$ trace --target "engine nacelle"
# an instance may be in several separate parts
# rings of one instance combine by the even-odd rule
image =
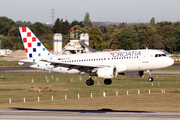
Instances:
[[[144,71],[134,71],[136,72],[132,71],[134,72],[127,72],[123,73],[125,74],[125,76],[133,78],[138,78],[143,76],[144,75]]]
[[[103,68],[98,68],[97,71],[97,76],[101,78],[109,79],[114,78],[117,76],[117,69],[114,67],[107,67]]]

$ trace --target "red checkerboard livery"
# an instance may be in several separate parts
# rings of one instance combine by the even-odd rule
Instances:
[[[43,59],[43,57],[51,55],[50,53],[41,43],[37,37],[36,39],[36,37],[31,31],[28,27],[21,27],[19,28],[21,35],[22,39],[26,53],[27,54],[27,58],[36,58]]]

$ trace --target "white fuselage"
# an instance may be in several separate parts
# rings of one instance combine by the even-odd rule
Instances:
[[[47,60],[49,62],[38,60],[32,65],[26,65],[33,68],[34,68],[46,70],[54,72],[57,72],[67,74],[85,74],[79,70],[75,68],[70,69],[70,68],[52,65],[51,64],[52,62],[56,63],[65,64],[85,66],[87,65],[92,66],[99,66],[97,67],[104,66],[116,66],[118,70],[118,73],[122,73],[130,71],[141,71],[158,69],[165,68],[171,66],[174,62],[174,60],[169,57],[168,57],[162,52],[158,50],[144,49],[140,49],[142,50],[124,50],[109,52],[101,52],[91,53],[77,54],[61,55],[57,55],[49,56],[45,58],[43,58],[43,60]]]

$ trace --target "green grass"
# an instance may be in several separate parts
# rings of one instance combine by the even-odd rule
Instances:
[[[66,109],[70,110],[74,109],[83,110],[96,110],[106,108],[117,110],[153,111],[174,112],[180,112],[180,75],[158,75],[158,79],[153,73],[152,77],[154,78],[153,86],[148,80],[148,74],[141,78],[128,78],[121,75],[114,79],[111,85],[104,85],[103,80],[97,77],[93,77],[94,81],[95,81],[93,86],[88,86],[85,84],[88,77],[87,75],[70,75],[54,73],[0,73],[0,109],[8,109],[16,107],[21,108],[47,109]],[[4,61],[0,60],[0,67],[20,67],[14,62]],[[160,70],[169,70],[176,71],[180,70],[180,66],[173,66]],[[42,92],[28,91],[31,89],[35,90],[37,88],[46,89],[46,92]],[[162,95],[161,90],[165,89],[166,93]],[[106,92],[106,98],[102,97],[104,92]],[[8,104],[10,97],[12,101],[12,104]],[[76,99],[78,94],[80,94],[80,99]],[[37,102],[38,95],[40,98],[40,102]],[[26,99],[26,103],[23,103],[24,96]],[[91,93],[93,94],[93,98],[89,98]],[[140,91],[141,95],[137,95],[139,89]],[[68,100],[64,100],[66,94],[67,96]],[[52,95],[54,97],[54,101],[51,100]],[[118,92],[118,96],[115,96],[117,90]],[[180,62],[178,61],[174,64],[179,64]],[[46,75],[49,81],[47,83]],[[151,94],[149,94],[149,89],[151,90]],[[127,97],[127,91],[128,90],[129,94]],[[79,80],[81,76],[82,80]],[[33,79],[34,82],[32,82],[32,77]],[[97,84],[99,80],[99,85]]]
[[[113,79],[113,83],[110,85],[104,85],[103,79],[93,77],[94,81],[95,81],[93,86],[87,86],[85,83],[88,78],[87,74],[83,76],[77,75],[70,75],[54,73],[1,73],[4,77],[0,77],[0,109],[7,109],[11,107],[23,107],[27,108],[50,109],[88,109],[92,110],[101,108],[106,106],[115,110],[119,110],[123,106],[122,108],[127,110],[142,110],[142,108],[136,108],[138,103],[140,102],[146,106],[153,106],[147,103],[151,103],[155,106],[147,111],[155,110],[158,111],[175,111],[180,112],[180,107],[180,102],[178,105],[175,100],[179,99],[180,87],[180,76],[174,75],[159,75],[158,78],[153,74],[154,79],[153,86],[151,82],[148,82],[148,77],[146,74],[144,77],[135,79],[133,78],[128,78],[124,76],[118,76],[117,78]],[[157,103],[152,103],[154,101],[159,101],[157,100],[161,100],[161,104],[166,104],[169,106],[173,106],[175,103],[179,108],[179,109],[174,110],[162,107],[160,110],[156,110]],[[44,89],[49,89],[45,92],[37,92],[29,91],[29,89],[39,88]],[[166,90],[166,94],[162,94],[161,92],[162,88]],[[12,101],[12,104],[7,104],[10,97]],[[103,92],[106,92],[106,98],[103,98]],[[38,95],[40,98],[40,103],[37,102]],[[52,103],[51,99],[52,95],[54,97],[54,101]],[[26,103],[23,103],[24,96],[26,99]],[[91,93],[93,94],[93,98],[89,98]],[[80,93],[80,98],[78,101],[77,96]],[[151,94],[149,97],[149,88],[151,90]],[[139,89],[140,91],[141,95],[137,95]],[[68,100],[64,100],[66,94],[67,96]],[[118,97],[115,96],[117,90],[118,92]],[[46,79],[46,74],[49,81],[48,83]],[[127,97],[127,90],[129,91],[129,95]],[[61,104],[61,107],[56,107]],[[103,103],[107,101],[107,104]],[[115,102],[109,102],[113,100]],[[49,106],[46,106],[48,102]],[[136,101],[137,104],[133,103]],[[31,81],[33,77],[33,82]],[[97,84],[99,80],[99,85]],[[82,77],[82,80],[79,78]]]

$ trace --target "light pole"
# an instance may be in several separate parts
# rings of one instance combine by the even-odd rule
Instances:
[[[2,37],[4,36],[0,36],[0,50],[1,48],[1,37]]]

